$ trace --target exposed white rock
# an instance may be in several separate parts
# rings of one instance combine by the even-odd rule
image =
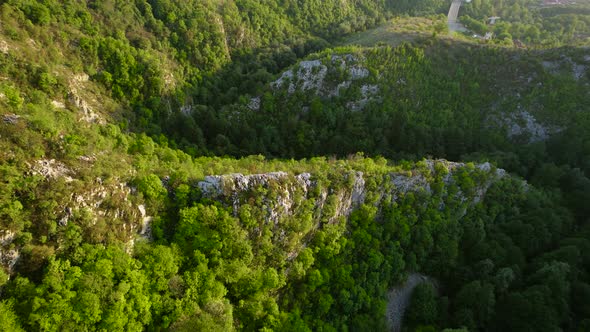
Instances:
[[[290,84],[289,82],[289,85],[288,90],[287,90],[289,94],[291,94],[295,93],[296,89],[296,85],[295,84],[291,82]]]
[[[398,174],[391,174],[391,180],[394,185],[394,200],[397,200],[399,196],[407,193],[411,191],[425,190],[429,194],[433,193],[432,192],[430,185],[426,178],[420,174]]]
[[[125,244],[124,250],[128,255],[132,255],[135,245],[136,240],[134,237],[127,242]]]
[[[104,184],[100,178],[97,178],[96,182],[85,190],[80,192],[72,193],[68,202],[64,204],[62,213],[58,223],[61,226],[65,226],[69,223],[73,216],[80,213],[89,214],[91,222],[94,226],[100,218],[105,218],[110,222],[123,219],[126,222],[121,226],[128,231],[129,238],[133,238],[136,233],[147,239],[151,238],[151,222],[152,218],[146,214],[145,206],[135,206],[127,199],[132,193],[131,188],[125,183],[118,183]],[[113,202],[117,202],[117,207],[113,207]]]
[[[53,159],[45,159],[36,161],[31,168],[32,174],[36,175],[40,175],[48,179],[54,179],[62,177],[68,182],[73,181],[73,178],[69,176],[75,173],[68,168],[62,163]]]
[[[432,189],[429,181],[426,176],[429,173],[433,175],[436,171],[435,165],[443,166],[448,173],[442,178],[444,184],[449,185],[454,182],[453,175],[457,170],[466,166],[464,163],[452,162],[445,160],[425,160],[428,172],[424,174],[421,172],[406,172],[394,173],[390,175],[391,180],[394,186],[392,196],[394,201],[398,199],[409,192],[425,191],[428,195],[432,194]],[[488,190],[494,182],[506,176],[506,171],[502,169],[495,169],[494,173],[487,181],[478,185],[473,195],[471,204],[475,204],[483,200]],[[489,162],[475,165],[475,167],[484,172],[491,173],[495,168]],[[457,196],[461,202],[467,201],[467,197],[460,191]],[[439,209],[444,208],[444,200],[439,203]],[[459,215],[466,213],[464,212]]]
[[[308,60],[306,61],[301,61],[299,64],[299,70],[302,71],[300,70],[308,71],[313,69],[314,68],[323,66],[320,60]]]
[[[67,226],[67,225],[69,221],[72,216],[72,210],[70,207],[66,207],[64,210],[64,214],[57,223],[61,226]]]
[[[368,98],[379,93],[379,86],[377,85],[363,85],[361,88],[361,92],[364,98]]]
[[[173,89],[176,85],[176,81],[173,73],[167,70],[164,70],[163,79],[165,84],[164,84],[167,89]]]
[[[336,55],[332,55],[331,59],[332,63],[335,63],[340,62],[340,63],[345,65],[345,66],[350,63],[356,63],[358,60],[356,56],[351,54],[345,54],[341,55],[337,54]]]
[[[356,80],[363,79],[368,77],[370,73],[368,69],[360,66],[355,66],[350,68],[349,69],[349,73],[351,77],[352,80]]]
[[[89,75],[85,73],[81,73],[73,76],[72,79],[75,82],[82,83],[90,81],[89,80]]]
[[[3,230],[1,231],[0,232],[0,245],[5,246],[6,246],[12,243],[15,238],[16,234],[17,233],[10,230]]]
[[[340,91],[348,89],[351,85],[352,82],[350,81],[345,81],[340,83],[335,87],[335,89],[334,90],[328,93],[328,97],[336,97],[340,96]]]
[[[283,72],[281,76],[275,81],[270,84],[272,89],[278,89],[282,88],[285,83],[288,82],[290,83],[294,76],[294,74],[292,70],[288,70],[284,72]]]
[[[354,177],[352,188],[335,191],[331,189],[324,189],[321,193],[319,198],[316,203],[316,208],[319,213],[319,219],[322,219],[330,223],[337,221],[342,217],[347,217],[356,209],[365,203],[365,198],[366,194],[365,187],[365,181],[363,173],[358,171],[348,175]],[[324,209],[329,195],[335,196],[336,200],[334,215],[324,215]]]
[[[78,95],[75,89],[72,89],[69,94],[68,97],[69,102],[82,112],[80,120],[85,122],[92,123],[104,124],[105,122],[100,115],[97,114],[83,98]]]
[[[204,193],[213,193],[213,196],[218,196],[228,192],[241,191],[248,190],[260,185],[263,186],[267,186],[270,181],[277,181],[288,176],[288,174],[284,172],[272,172],[270,173],[262,174],[244,175],[236,173],[237,174],[233,174],[218,176],[207,176],[204,181],[199,183],[199,186]]]
[[[220,33],[224,38],[223,37],[225,55],[229,57],[230,51],[229,40],[229,36],[226,32],[225,25],[222,17],[217,15],[216,15],[214,19],[214,20],[218,27]]]
[[[288,93],[291,94],[297,90],[306,91],[312,91],[318,94],[321,92],[324,87],[324,82],[328,69],[320,60],[310,60],[306,61],[302,61],[293,69],[285,71],[277,80],[271,83],[271,87],[275,90],[280,89],[288,83]]]
[[[0,265],[1,265],[7,268],[9,274],[11,274],[14,268],[14,266],[18,261],[20,257],[20,250],[15,248],[10,248],[12,249],[0,249]]]
[[[4,54],[9,54],[9,51],[10,49],[6,41],[2,40],[0,40],[0,52]]]
[[[351,54],[346,54],[342,55],[332,55],[331,61],[333,65],[330,69],[319,60],[310,60],[301,62],[293,68],[282,73],[278,79],[270,84],[271,88],[275,90],[286,88],[288,93],[291,94],[298,90],[301,91],[309,91],[324,97],[336,97],[340,96],[341,91],[350,88],[353,82],[364,79],[370,76],[369,70],[358,63],[357,57]],[[348,73],[348,78],[340,82],[331,82],[325,80],[329,71],[338,71],[338,66],[341,71]],[[364,94],[363,99],[355,104],[360,104],[352,107],[360,109],[366,104],[369,95],[373,95],[377,93],[374,89],[373,85],[368,85],[361,89]]]
[[[341,56],[337,55],[333,55],[331,59],[333,65],[334,64],[338,64],[338,66],[340,69],[341,70],[346,70],[347,64],[346,60]]]
[[[85,73],[80,73],[72,76],[69,82],[69,91],[67,101],[72,106],[81,111],[80,121],[91,123],[104,124],[105,120],[99,115],[81,95],[78,91],[84,91],[84,86],[89,80],[89,75]],[[57,108],[62,108],[60,101],[53,104]],[[96,100],[91,100],[92,104],[97,104]]]
[[[352,190],[351,198],[352,202],[351,206],[357,207],[363,204],[365,200],[365,181],[362,172],[356,172],[355,175],[355,179]]]
[[[79,155],[78,160],[86,162],[91,163],[95,162],[97,158],[96,157],[95,155],[90,155],[92,156],[80,156]]]
[[[3,122],[9,124],[13,124],[13,125],[17,123],[21,117],[22,116],[20,116],[16,114],[4,114],[2,118],[3,118]]]
[[[508,124],[508,135],[510,138],[518,136],[525,134],[529,135],[529,141],[530,143],[542,141],[548,139],[551,132],[551,130],[540,124],[532,114],[524,110],[521,110],[511,115]]]
[[[26,41],[29,46],[30,47],[36,50],[38,50],[37,45],[37,43],[32,39],[30,38]]]
[[[20,249],[13,244],[16,237],[16,232],[9,230],[0,230],[0,268],[5,267],[10,275],[11,274],[14,266],[17,262],[20,256]]]
[[[262,196],[262,206],[266,213],[265,222],[278,223],[281,219],[296,212],[296,203],[294,199],[297,193],[303,194],[303,199],[308,199],[311,192],[316,189],[316,184],[309,173],[303,173],[294,177],[295,181],[290,181],[291,177],[285,172],[274,172],[273,173],[249,175],[235,174],[216,176],[208,176],[197,184],[205,197],[219,199],[231,205],[236,215],[241,205],[247,202],[250,193],[257,187],[269,188],[273,186],[273,193],[270,197]],[[429,195],[433,193],[430,175],[435,173],[441,165],[448,173],[442,178],[446,186],[454,182],[453,173],[466,165],[462,163],[456,163],[443,160],[427,160],[423,164],[426,168],[419,168],[413,171],[406,171],[389,174],[388,180],[394,186],[386,186],[387,190],[383,188],[379,194],[381,198],[373,202],[378,206],[384,203],[385,197],[390,202],[394,202],[410,192],[416,192],[423,191]],[[318,221],[333,222],[349,215],[353,210],[366,203],[366,181],[362,172],[357,171],[348,175],[354,177],[349,186],[335,190],[331,188],[321,188],[320,192],[314,194],[315,202],[315,209],[314,218]],[[507,173],[502,170],[495,170],[495,174],[484,183],[480,183],[474,194],[473,203],[481,201],[492,184]],[[494,168],[490,163],[483,163],[475,166],[485,172],[493,172]],[[328,201],[335,205],[331,206],[332,215],[324,215],[324,209]],[[458,193],[459,199],[463,201],[467,200],[463,193]],[[444,201],[439,207],[444,208]]]
[[[147,215],[145,207],[142,203],[141,205],[138,205],[138,210],[140,211],[140,215],[142,224],[141,225],[141,229],[139,233],[141,236],[147,239],[151,239],[152,234],[151,227],[151,222],[153,221],[153,217]]]
[[[65,108],[65,104],[62,102],[55,100],[54,99],[51,103],[53,107],[59,109],[63,109]]]
[[[380,89],[378,85],[365,84],[361,86],[361,99],[356,101],[352,101],[347,103],[347,107],[354,111],[359,111],[363,109],[373,98],[375,96],[379,93]]]
[[[142,218],[145,218],[146,216],[146,212],[145,205],[142,204],[138,206],[138,211],[139,209]]]
[[[301,173],[295,177],[299,184],[303,190],[305,195],[307,195],[308,191],[308,189],[312,187],[311,174],[309,173]]]
[[[504,169],[496,169],[493,177],[487,182],[482,184],[476,188],[476,192],[473,199],[473,203],[476,204],[480,202],[484,199],[485,195],[494,182],[508,175]],[[476,165],[477,168],[485,172],[492,172],[493,166],[488,162],[484,162],[486,163]]]
[[[297,77],[300,82],[300,86],[302,91],[307,91],[312,90],[317,93],[323,86],[324,80],[327,73],[327,67],[323,65],[320,60],[313,60],[309,61],[303,61],[299,64],[299,68],[297,73]]]
[[[218,196],[223,193],[222,178],[221,176],[206,176],[204,180],[198,183],[198,186],[204,196],[213,198]]]
[[[253,97],[255,98],[251,98],[250,101],[247,106],[250,110],[255,111],[256,111],[260,110],[261,102],[261,98],[259,97]]]
[[[229,200],[236,213],[243,202],[240,199],[240,194],[254,189],[260,186],[266,188],[272,183],[279,186],[278,194],[272,201],[266,200],[267,212],[267,222],[277,223],[281,217],[292,214],[293,203],[293,196],[296,191],[301,190],[306,195],[313,184],[308,173],[304,173],[295,177],[295,185],[291,186],[284,185],[285,181],[290,177],[286,172],[270,172],[272,173],[247,175],[237,174],[233,174],[218,176],[208,176],[202,181],[197,184],[204,196],[212,198],[224,197]]]

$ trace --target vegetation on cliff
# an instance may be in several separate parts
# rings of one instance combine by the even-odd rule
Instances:
[[[159,1],[0,1],[0,330],[217,331],[245,330],[309,331],[386,330],[386,293],[413,272],[429,275],[437,285],[423,284],[415,290],[404,323],[404,329],[428,331],[456,328],[496,331],[584,330],[590,328],[590,178],[590,54],[583,48],[562,45],[586,43],[587,17],[583,10],[540,9],[522,1],[475,1],[466,9],[474,21],[500,13],[506,22],[485,29],[504,29],[499,43],[444,36],[446,29],[439,24],[447,2],[436,0],[406,1]],[[349,35],[383,24],[399,24],[398,40],[377,42],[372,33]],[[405,15],[427,15],[421,35],[408,34]],[[511,37],[520,38],[530,49],[512,48]],[[560,20],[576,21],[574,25],[560,31]]]

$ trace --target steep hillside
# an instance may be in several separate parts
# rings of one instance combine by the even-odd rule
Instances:
[[[441,0],[399,1],[250,1],[109,0],[105,1],[0,1],[0,331],[234,331],[383,331],[392,326],[404,330],[536,331],[585,330],[590,326],[590,206],[590,52],[582,47],[523,49],[506,42],[482,42],[467,36],[447,35],[441,15],[449,4]],[[522,1],[474,1],[471,12],[474,20]],[[432,282],[416,285],[417,275],[427,276]],[[530,39],[528,45],[556,46]],[[417,19],[393,14],[430,15]],[[581,14],[559,13],[568,19]],[[535,19],[525,24],[547,25]],[[513,21],[505,29],[522,27]]]
[[[529,147],[531,143],[545,142],[550,145],[557,141],[565,143],[572,138],[588,140],[585,128],[589,126],[588,109],[590,102],[590,52],[586,49],[567,49],[528,51],[486,47],[449,40],[430,40],[424,45],[412,46],[405,44],[395,48],[383,47],[364,49],[349,47],[326,51],[309,57],[281,74],[257,95],[243,99],[242,103],[224,107],[212,118],[207,108],[194,109],[191,114],[205,141],[215,151],[237,155],[256,153],[285,157],[304,157],[310,155],[332,154],[342,156],[359,151],[391,157],[432,155],[456,160],[475,152],[513,154]],[[172,129],[171,136],[184,140],[183,131]],[[559,158],[560,151],[549,151],[548,159]],[[578,152],[584,155],[589,153],[576,143],[570,149],[583,149]]]

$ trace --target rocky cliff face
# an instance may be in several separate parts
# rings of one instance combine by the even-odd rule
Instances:
[[[235,174],[208,176],[202,181],[198,185],[205,197],[219,200],[231,206],[236,215],[243,204],[253,204],[265,208],[265,222],[279,223],[281,219],[292,215],[305,200],[314,201],[314,214],[316,221],[325,220],[332,223],[342,217],[347,217],[356,208],[363,204],[372,204],[378,207],[384,204],[394,203],[409,193],[423,193],[429,196],[434,195],[437,181],[442,181],[442,192],[436,193],[441,196],[440,207],[444,207],[445,200],[450,199],[449,187],[459,185],[454,177],[457,172],[468,169],[468,165],[440,160],[425,160],[421,169],[386,174],[385,176],[366,175],[359,171],[349,172],[341,175],[341,187],[336,184],[337,179],[332,179],[326,187],[324,179],[319,179],[308,173],[293,175],[283,172],[249,175]],[[476,184],[476,188],[468,195],[459,189],[452,199],[458,199],[463,203],[469,200],[472,204],[480,202],[491,185],[506,175],[504,170],[496,169],[488,163],[476,165],[471,171],[480,172],[483,176],[481,182]]]
[[[287,261],[294,261],[314,236],[315,231],[326,227],[340,228],[354,211],[365,205],[375,207],[377,222],[385,217],[385,211],[390,211],[408,203],[421,210],[428,209],[449,210],[448,218],[461,219],[473,205],[482,201],[491,185],[506,176],[505,171],[495,168],[488,163],[476,165],[450,162],[443,160],[426,160],[416,164],[414,169],[391,172],[375,171],[368,169],[363,172],[349,168],[339,171],[337,166],[327,172],[291,174],[283,172],[250,175],[234,174],[208,176],[197,185],[205,198],[215,200],[230,208],[235,216],[245,224],[254,225],[249,230],[251,236],[258,237],[265,232],[272,232],[271,239],[273,246],[280,249]]]
[[[276,234],[273,238],[273,243],[280,246],[283,242],[296,243],[295,247],[285,249],[292,260],[305,245],[304,238],[323,225],[343,222],[363,204],[376,206],[379,211],[385,206],[396,208],[395,204],[410,194],[416,196],[418,200],[442,210],[449,204],[460,205],[455,215],[460,218],[470,206],[482,200],[490,186],[505,175],[505,171],[496,169],[489,164],[471,165],[440,160],[426,160],[416,164],[416,168],[391,172],[364,172],[348,168],[340,170],[336,168],[328,172],[291,174],[284,172],[276,172],[250,175],[234,174],[208,176],[197,184],[204,198],[219,201],[231,208],[235,216],[241,218],[243,210],[256,211],[251,215],[258,222],[270,225]],[[61,181],[72,190],[70,195],[58,201],[54,211],[57,227],[67,227],[71,221],[88,229],[101,228],[109,232],[115,232],[120,240],[125,241],[132,247],[134,239],[138,236],[149,238],[151,218],[142,203],[135,195],[135,189],[127,184],[113,179],[107,181],[97,178],[90,184],[82,185],[75,171],[67,166],[54,160],[40,160],[30,165],[30,176],[42,176],[49,187],[55,181]],[[0,262],[10,273],[18,260],[21,248],[13,232],[6,230],[0,233]],[[474,187],[467,189],[461,183],[461,172],[470,172],[470,178],[478,179]],[[303,220],[309,225],[300,231],[284,231]],[[251,229],[254,235],[259,228]],[[473,172],[479,173],[473,178]]]
[[[462,206],[456,214],[461,217],[470,205],[483,199],[490,185],[505,175],[504,171],[494,169],[489,163],[473,166],[441,160],[427,160],[417,164],[415,169],[384,173],[349,169],[294,174],[279,172],[252,175],[234,174],[207,176],[198,185],[203,197],[219,201],[231,208],[235,216],[241,219],[244,208],[253,211],[252,216],[257,222],[269,225],[273,231],[272,242],[284,251],[286,260],[294,260],[305,247],[313,232],[324,225],[342,223],[363,204],[372,205],[380,210],[385,206],[393,206],[410,194],[416,195],[419,201],[443,209],[448,204],[458,201]],[[71,190],[71,195],[57,199],[53,214],[57,229],[65,229],[71,222],[88,230],[98,229],[113,234],[132,248],[136,237],[150,238],[150,224],[152,219],[142,201],[136,197],[134,188],[126,183],[115,179],[105,180],[99,178],[83,184],[77,171],[70,166],[55,160],[39,160],[30,164],[28,176],[38,176],[49,188],[55,183],[61,183]],[[19,260],[23,245],[14,231],[4,230],[0,234],[0,264],[11,274]],[[457,176],[463,171],[480,173],[479,181],[471,192],[464,191]],[[259,226],[250,230],[254,236],[262,230]],[[297,226],[303,222],[308,226]],[[100,237],[93,240],[100,242]]]
[[[43,178],[40,186],[49,192],[55,184],[65,185],[70,194],[64,197],[58,196],[52,201],[44,203],[52,207],[45,218],[49,220],[31,220],[36,223],[43,222],[48,223],[53,222],[56,228],[55,237],[72,222],[86,230],[93,232],[92,242],[99,242],[104,241],[107,233],[114,234],[119,241],[127,242],[130,248],[137,235],[147,238],[151,237],[150,230],[151,218],[146,211],[145,207],[135,194],[135,188],[117,179],[104,180],[100,178],[88,181],[80,178],[76,171],[59,161],[51,159],[36,160],[29,165],[29,172],[23,176]],[[18,232],[10,229],[0,230],[0,266],[4,267],[9,274],[13,273],[15,266],[19,260],[22,249],[28,245],[18,238]],[[30,203],[39,205],[40,201]]]

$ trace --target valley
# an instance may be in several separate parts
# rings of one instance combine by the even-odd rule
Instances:
[[[586,331],[590,326],[590,53],[590,5],[585,0],[566,4],[533,0],[475,0],[463,3],[439,0],[354,1],[154,0],[56,1],[0,0],[0,331]]]

